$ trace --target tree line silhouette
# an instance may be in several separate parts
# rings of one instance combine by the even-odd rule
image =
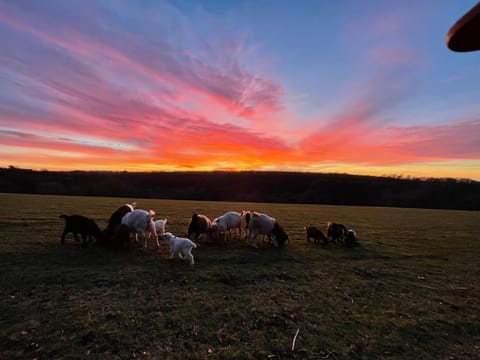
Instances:
[[[290,203],[375,206],[475,210],[480,210],[480,182],[466,179],[436,178],[421,179],[415,178],[363,176],[340,174],[285,172],[142,172],[125,172],[73,171],[62,172],[56,171],[37,171],[12,167],[0,169],[0,192],[9,193],[46,194],[168,199],[253,202]]]

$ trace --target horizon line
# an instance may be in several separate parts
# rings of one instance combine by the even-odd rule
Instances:
[[[28,168],[22,168],[10,165],[7,167],[0,167],[0,170],[39,172],[64,173],[118,173],[141,174],[164,174],[187,173],[205,174],[222,173],[241,174],[252,173],[275,174],[292,174],[315,175],[329,175],[344,176],[359,177],[382,178],[401,180],[405,180],[434,181],[432,180],[444,181],[453,180],[457,182],[480,183],[480,180],[469,178],[441,177],[429,176],[417,177],[405,174],[377,175],[356,174],[343,172],[324,172],[289,170],[247,170],[243,169],[239,170],[227,170],[223,169],[205,170],[140,170],[82,170],[78,169],[64,170],[36,169]]]

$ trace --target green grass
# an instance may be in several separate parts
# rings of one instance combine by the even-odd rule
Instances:
[[[480,357],[480,246],[480,212],[360,207],[149,200],[136,199],[0,194],[0,352],[1,359],[268,359],[475,359]],[[196,263],[193,269],[181,261],[162,260],[154,250],[126,253],[110,252],[97,248],[82,249],[69,234],[63,247],[59,241],[63,226],[60,214],[82,214],[94,218],[103,229],[109,215],[122,203],[136,201],[139,208],[156,210],[158,217],[168,217],[167,231],[184,235],[191,213],[202,212],[213,218],[229,210],[253,209],[276,216],[290,236],[290,242],[284,250],[266,247],[255,249],[236,243],[225,246],[202,246],[194,251]],[[303,226],[308,225],[326,226],[327,221],[341,222],[357,231],[362,246],[354,249],[310,244],[305,241]],[[299,332],[293,352],[292,340],[298,328]]]

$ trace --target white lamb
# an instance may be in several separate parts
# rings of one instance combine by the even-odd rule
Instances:
[[[166,219],[162,219],[154,221],[155,229],[158,236],[163,236],[165,233],[165,227],[167,223],[167,219],[165,218]]]
[[[165,219],[162,219],[154,221],[154,226],[156,233],[157,237],[163,237],[163,234],[164,236],[166,230],[165,230],[167,222],[167,221],[166,217]],[[147,231],[146,234],[147,239],[152,239],[150,238],[155,237],[155,234],[151,231]]]
[[[185,259],[189,261],[191,266],[195,265],[194,264],[194,258],[191,252],[193,248],[197,248],[196,244],[187,238],[183,238],[175,236],[169,232],[166,232],[163,237],[168,241],[170,250],[170,259],[173,259],[174,256],[178,254],[180,258]]]

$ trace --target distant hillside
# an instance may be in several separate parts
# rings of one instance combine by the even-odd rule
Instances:
[[[299,203],[430,208],[476,210],[480,210],[480,182],[468,180],[442,179],[408,179],[388,177],[359,176],[340,174],[277,172],[165,172],[143,173],[117,172],[92,172],[74,171],[68,172],[36,171],[11,168],[0,168],[0,192],[100,196],[142,198],[177,199],[225,201],[271,202],[276,203]]]

